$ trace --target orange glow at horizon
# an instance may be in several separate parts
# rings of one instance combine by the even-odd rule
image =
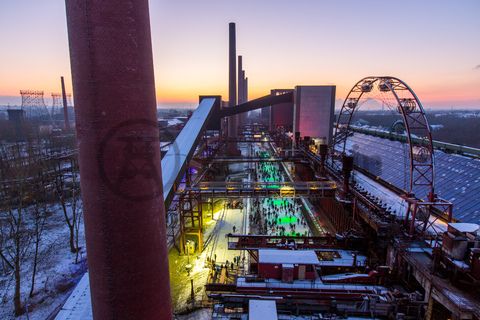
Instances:
[[[249,82],[249,100],[268,94],[271,89],[292,88],[298,85],[337,85],[336,100],[344,99],[350,89],[357,81],[366,76],[390,75],[398,77],[410,85],[424,104],[480,107],[480,43],[474,40],[480,32],[480,21],[476,14],[480,9],[480,1],[466,0],[460,5],[433,0],[397,2],[382,2],[381,6],[366,5],[362,2],[307,1],[247,0],[236,2],[232,0],[178,1],[159,0],[150,2],[150,12],[157,102],[162,103],[197,103],[199,95],[210,94],[221,95],[223,100],[228,100],[228,22],[237,22],[237,54],[243,56],[243,62]],[[21,102],[19,91],[24,89],[43,90],[47,101],[52,92],[60,92],[60,76],[65,75],[67,91],[72,93],[64,1],[48,1],[25,0],[4,3],[0,12],[0,36],[2,43],[0,54],[0,104]],[[402,28],[372,28],[371,21],[376,21],[376,26],[402,24]],[[408,38],[408,46],[397,46]],[[369,30],[360,35],[354,30]],[[406,16],[410,18],[408,24],[403,23]]]

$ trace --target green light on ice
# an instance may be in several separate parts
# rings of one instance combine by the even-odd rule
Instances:
[[[281,206],[288,203],[288,201],[284,199],[273,199],[273,202],[272,200],[273,205],[280,206]]]
[[[296,219],[298,218],[294,216],[292,217],[284,217],[280,218],[279,223],[280,224],[282,225],[287,224],[291,224],[296,223],[298,219]]]

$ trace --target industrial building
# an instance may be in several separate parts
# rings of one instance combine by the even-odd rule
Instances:
[[[89,269],[55,319],[172,319],[177,299],[191,312],[208,307],[213,319],[468,319],[480,319],[480,230],[474,190],[478,185],[478,159],[457,157],[435,149],[430,129],[420,100],[403,80],[389,76],[369,76],[355,83],[338,115],[334,115],[335,85],[314,84],[275,90],[260,98],[249,100],[244,65],[237,64],[235,23],[229,24],[229,101],[218,95],[200,96],[199,104],[162,158],[159,150],[148,12],[147,6],[138,4],[118,8],[113,1],[108,1],[118,19],[106,20],[95,14],[98,4],[88,7],[67,1],[67,15],[76,106],[76,125],[79,142],[80,169],[85,215]],[[350,121],[364,98],[376,92],[393,96],[395,111],[405,120],[406,142],[388,140],[359,131]],[[448,175],[454,169],[444,164],[457,160],[477,171],[470,172],[472,187],[460,201],[455,198]],[[169,278],[169,248],[188,260],[181,278]],[[247,113],[255,110],[263,111],[257,119]],[[119,41],[123,50],[110,51]],[[178,285],[177,297],[171,288]],[[114,96],[111,81],[116,85]]]

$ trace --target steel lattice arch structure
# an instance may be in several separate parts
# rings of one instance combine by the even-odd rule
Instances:
[[[351,123],[354,114],[362,104],[372,98],[380,98],[390,108],[395,110],[402,116],[409,151],[410,179],[407,194],[403,195],[408,204],[405,218],[405,223],[408,227],[410,234],[414,234],[417,230],[423,233],[430,227],[435,233],[434,239],[439,236],[439,231],[435,227],[435,221],[442,217],[448,221],[452,221],[452,203],[436,196],[434,185],[434,153],[431,129],[428,123],[425,112],[420,100],[412,89],[403,81],[395,77],[387,76],[370,76],[362,79],[355,84],[345,99],[338,117],[332,143],[332,154],[339,150],[345,155],[346,151],[346,143],[349,136],[353,134]],[[414,194],[415,187],[426,188],[427,194],[419,196]],[[360,100],[363,98],[368,100]]]
[[[369,76],[358,81],[349,92],[343,104],[337,120],[333,142],[333,150],[340,150],[345,154],[346,143],[347,139],[353,132],[350,126],[354,113],[358,110],[362,103],[359,103],[362,98],[366,98],[372,95],[376,88],[381,95],[390,95],[395,103],[395,106],[389,105],[389,107],[396,107],[396,111],[402,116],[407,140],[409,148],[410,178],[408,192],[413,193],[415,186],[423,186],[428,188],[428,199],[432,201],[435,196],[434,187],[434,164],[433,147],[431,131],[422,104],[413,90],[403,81],[397,78],[388,76]]]

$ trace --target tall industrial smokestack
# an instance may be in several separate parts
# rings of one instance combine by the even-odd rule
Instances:
[[[243,79],[244,74],[243,69],[242,57],[240,54],[238,57],[238,85],[237,83],[238,89],[238,104],[240,104],[244,102],[243,99],[244,98],[243,93],[243,83],[244,77]]]
[[[65,87],[64,78],[65,77],[61,76],[61,84],[62,94],[63,104],[64,122],[64,127],[67,132],[68,130],[69,132],[70,128],[68,113],[68,109],[66,93]]]
[[[237,103],[236,80],[236,30],[235,23],[229,23],[229,107],[234,107]],[[236,117],[233,116],[229,118],[228,131],[228,137],[236,137],[237,133],[237,128]]]
[[[235,23],[229,23],[229,107],[235,106],[237,102],[236,85],[236,28]]]
[[[239,56],[238,63],[238,104],[244,103],[247,102],[246,95],[246,91],[245,93],[246,87],[245,70],[243,70],[243,61],[242,56]],[[243,127],[247,122],[247,113],[243,113],[238,115],[238,121]]]
[[[246,97],[246,83],[245,70],[242,70],[242,100],[243,102],[247,102],[249,100]]]
[[[121,0],[66,0],[66,9],[75,102],[76,126],[78,140],[82,195],[84,210],[90,286],[94,319],[171,319],[172,315],[166,241],[165,211],[163,197],[157,117],[148,0],[127,1]]]

